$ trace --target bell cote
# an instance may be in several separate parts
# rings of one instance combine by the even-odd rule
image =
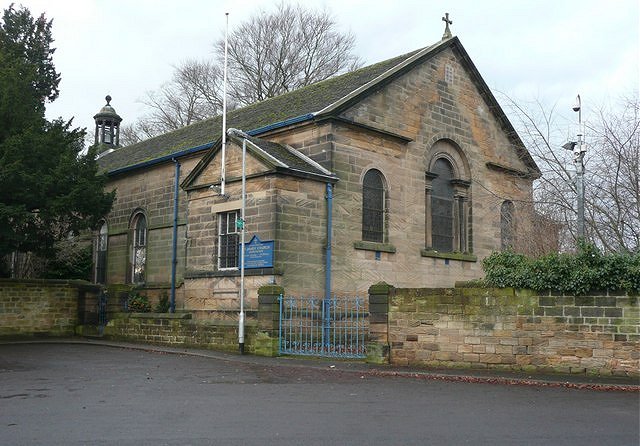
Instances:
[[[107,95],[106,98],[106,105],[102,107],[98,113],[93,117],[96,123],[95,132],[95,144],[102,144],[115,148],[119,147],[119,130],[122,119],[116,112],[114,108],[110,104],[111,96]]]

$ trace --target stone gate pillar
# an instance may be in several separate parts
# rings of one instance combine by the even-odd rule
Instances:
[[[284,288],[277,285],[264,285],[258,289],[258,327],[255,342],[255,354],[263,356],[278,356],[279,327],[279,297],[284,294]]]
[[[367,346],[367,362],[379,364],[388,363],[390,358],[390,351],[388,331],[389,331],[388,324],[389,300],[394,290],[393,286],[383,282],[373,285],[369,289],[369,334]]]

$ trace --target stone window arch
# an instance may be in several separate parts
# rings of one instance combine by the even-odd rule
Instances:
[[[451,253],[469,254],[473,252],[471,240],[471,185],[469,167],[466,157],[458,145],[450,140],[443,139],[435,142],[427,156],[427,170],[425,174],[425,249],[422,253],[427,256]]]
[[[106,284],[107,253],[108,251],[108,226],[106,221],[102,221],[95,242],[95,254],[94,267],[95,265],[94,278],[95,282],[101,284]]]
[[[386,243],[386,200],[387,194],[384,176],[378,169],[371,169],[366,172],[363,179],[362,194],[362,240],[371,242]]]
[[[512,201],[506,200],[501,204],[500,217],[501,243],[501,248],[503,251],[513,249],[515,240],[515,207]]]
[[[139,284],[145,282],[147,254],[148,228],[146,215],[141,211],[137,211],[134,215],[131,221],[131,242],[130,275],[131,282]]]

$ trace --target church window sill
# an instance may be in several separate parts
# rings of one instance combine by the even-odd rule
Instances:
[[[394,245],[386,243],[382,243],[366,241],[355,241],[353,244],[354,248],[359,250],[363,250],[380,252],[395,253],[396,249]]]
[[[450,252],[441,252],[433,250],[421,249],[421,257],[426,257],[446,259],[470,262],[477,262],[477,256],[468,253]]]

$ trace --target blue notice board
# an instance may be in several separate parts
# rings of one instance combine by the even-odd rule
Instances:
[[[269,268],[273,267],[274,259],[274,241],[261,241],[257,235],[254,235],[249,243],[245,243],[245,254],[244,265],[245,269]]]

